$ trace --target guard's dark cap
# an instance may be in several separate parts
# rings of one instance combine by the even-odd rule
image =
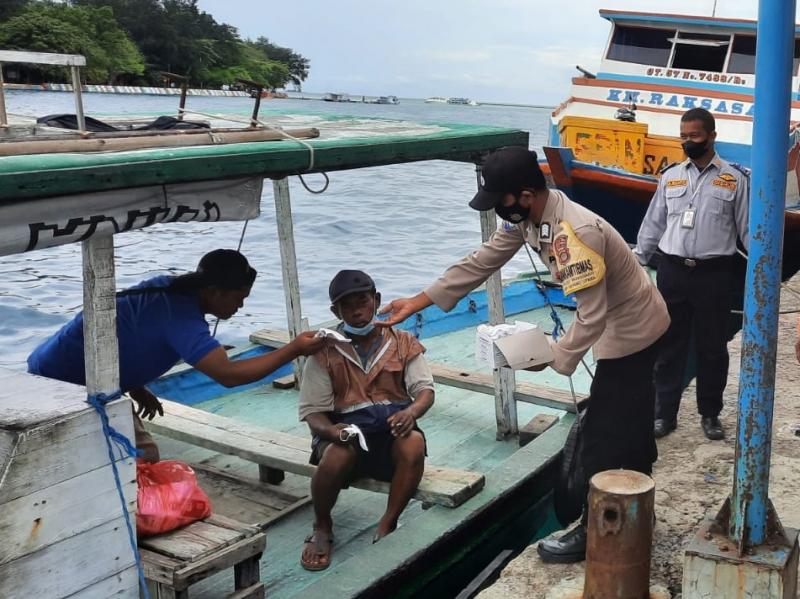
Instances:
[[[344,297],[353,293],[368,291],[375,291],[376,287],[372,278],[367,274],[359,270],[341,270],[332,280],[329,287],[329,295],[331,303],[334,304]]]
[[[195,272],[201,279],[203,284],[230,290],[236,290],[252,286],[257,274],[255,269],[250,266],[247,260],[240,252],[230,249],[218,249],[205,254],[201,259]]]
[[[533,189],[537,190],[546,188],[545,178],[539,166],[536,153],[523,147],[516,146],[502,148],[488,155],[481,168],[482,183],[478,192],[469,204],[471,208],[481,211],[493,209],[509,192],[519,196],[523,189]]]

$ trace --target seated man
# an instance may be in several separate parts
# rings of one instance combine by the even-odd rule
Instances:
[[[395,530],[400,515],[412,497],[423,475],[426,441],[416,422],[434,404],[433,376],[423,356],[424,348],[411,334],[389,328],[376,328],[372,323],[381,300],[372,279],[362,271],[345,270],[338,273],[329,286],[331,310],[343,322],[338,328],[351,342],[332,342],[307,361],[302,378],[299,405],[299,418],[306,421],[313,436],[311,463],[319,465],[310,483],[315,516],[313,533],[307,538],[301,558],[301,565],[308,570],[323,570],[330,564],[333,537],[331,511],[341,490],[354,480],[365,477],[391,482],[386,511],[378,524],[373,543]],[[354,423],[364,434],[367,452],[344,429]]]
[[[284,348],[248,359],[231,361],[223,348],[210,334],[205,315],[209,314],[221,319],[229,319],[243,306],[257,274],[239,251],[218,249],[203,256],[195,272],[175,277],[158,275],[116,295],[120,390],[128,393],[138,405],[138,415],[152,419],[157,412],[163,415],[163,409],[159,401],[145,386],[164,374],[181,359],[225,387],[239,386],[259,380],[300,355],[309,355],[323,346],[326,341],[309,332],[300,335]],[[30,373],[85,386],[83,315],[81,311],[56,333],[37,347],[27,359]],[[138,417],[134,414],[135,441],[145,460],[153,463],[159,459],[158,448]]]

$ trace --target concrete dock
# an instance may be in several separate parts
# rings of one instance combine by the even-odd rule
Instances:
[[[734,462],[736,415],[741,332],[730,344],[730,367],[724,407],[721,418],[727,434],[724,441],[709,441],[704,437],[697,414],[694,382],[684,392],[677,430],[658,442],[659,458],[654,471],[656,485],[655,506],[657,519],[651,568],[651,583],[668,588],[673,598],[680,597],[684,549],[706,515],[717,510],[731,491]],[[784,525],[795,528],[800,527],[800,386],[800,368],[795,353],[797,312],[800,308],[800,274],[784,285],[781,295],[774,416],[769,494]],[[506,567],[497,581],[479,595],[480,599],[546,598],[550,590],[561,582],[583,574],[583,564],[563,565],[546,565],[539,559],[535,545],[531,545]]]

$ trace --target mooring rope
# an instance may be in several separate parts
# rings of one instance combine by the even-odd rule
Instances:
[[[87,396],[87,401],[96,411],[100,417],[117,490],[121,505],[129,538],[130,545],[133,552],[137,569],[141,593],[144,599],[150,599],[135,535],[125,499],[119,472],[113,450],[112,440],[120,452],[121,457],[130,457],[135,458],[140,456],[141,452],[131,443],[129,439],[114,429],[110,424],[106,409],[106,405],[111,401],[118,399],[123,395],[118,391],[110,394],[101,393]]]
[[[311,144],[288,133],[281,127],[273,125],[259,119],[244,119],[229,115],[219,115],[191,110],[179,107],[178,111],[182,114],[190,114],[245,124],[252,126],[257,124],[265,128],[276,132],[288,139],[296,142],[304,146],[309,152],[309,164],[306,170],[311,172],[315,165],[315,149]],[[297,175],[302,185],[308,192],[316,195],[324,193],[328,189],[330,181],[326,172],[320,172],[325,180],[323,187],[318,190],[311,189],[300,174]]]

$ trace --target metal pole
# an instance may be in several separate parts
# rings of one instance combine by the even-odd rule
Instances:
[[[735,469],[731,501],[733,538],[738,542],[740,552],[765,541],[767,529],[768,495],[779,301],[787,162],[787,138],[789,127],[791,74],[794,48],[796,0],[760,0],[757,35],[755,107],[752,144],[752,185],[749,226],[750,242],[746,281],[740,374],[739,403]]]
[[[497,429],[497,438],[501,439],[511,434],[517,434],[519,430],[515,396],[515,372],[509,368],[495,368],[493,372]],[[505,323],[505,317],[502,293],[502,278],[500,269],[491,275],[486,282],[489,318],[489,323],[493,325]],[[486,242],[496,230],[497,224],[495,213],[491,211],[482,211],[480,215],[482,241]],[[476,165],[478,188],[481,184],[481,165]]]
[[[86,130],[84,113],[82,99],[82,86],[80,78],[80,71],[78,66],[71,66],[73,88],[75,101],[77,119],[80,133],[84,133]]]

